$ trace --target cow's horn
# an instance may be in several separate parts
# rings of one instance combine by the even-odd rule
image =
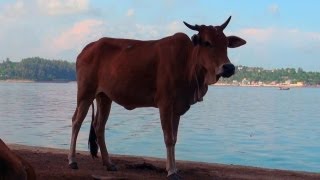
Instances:
[[[220,26],[222,29],[223,31],[228,24],[231,18],[231,16]]]
[[[197,25],[194,26],[189,24],[184,21],[182,22],[189,28],[193,30],[198,31],[199,30],[199,26]]]

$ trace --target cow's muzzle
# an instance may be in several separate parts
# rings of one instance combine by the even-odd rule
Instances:
[[[228,78],[235,74],[235,66],[233,64],[229,63],[227,64],[225,64],[223,65],[219,74],[219,76],[221,76],[225,78]]]

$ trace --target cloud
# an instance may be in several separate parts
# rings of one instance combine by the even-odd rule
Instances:
[[[113,37],[124,38],[140,39],[143,40],[158,39],[163,38],[163,37],[172,35],[178,32],[183,32],[183,30],[185,30],[184,24],[178,21],[171,21],[171,22],[164,24],[144,24],[138,23],[132,24],[134,23],[129,23],[124,26],[112,27],[108,27],[108,29],[107,34],[113,36]]]
[[[18,29],[17,30],[24,28],[23,24],[27,21],[23,21],[28,17],[29,17],[28,11],[29,9],[28,5],[32,4],[32,2],[29,3],[29,4],[22,0],[17,0],[17,1],[5,3],[0,3],[0,22],[1,26],[0,31],[0,39],[3,43],[4,39],[9,39],[8,37],[12,37],[13,31],[14,33],[18,32],[14,30]]]
[[[6,4],[0,9],[0,22],[4,21],[13,20],[23,15],[27,12],[26,7],[24,2],[25,1],[19,0],[14,3]]]
[[[84,12],[88,10],[89,8],[89,4],[88,0],[37,0],[38,6],[42,13],[49,15],[60,15],[77,13]]]
[[[101,37],[104,30],[103,26],[104,24],[102,21],[94,19],[88,19],[76,23],[70,28],[64,31],[58,36],[52,39],[50,44],[53,44],[53,49],[58,53],[62,51],[71,50],[78,50],[82,48],[85,44],[96,40]]]
[[[298,29],[273,28],[245,28],[236,33],[245,39],[249,39],[254,42],[264,43],[277,42],[288,43],[292,45],[293,42],[297,44],[299,44],[312,41],[313,42],[318,41],[316,42],[320,43],[320,33],[318,32],[310,32],[302,31]]]
[[[184,28],[182,23],[178,23],[177,21],[173,21],[169,23],[160,25],[159,24],[155,25],[133,23],[129,25],[128,24],[121,26],[110,26],[102,21],[95,19],[87,19],[75,23],[67,28],[66,28],[56,35],[55,36],[49,35],[41,41],[42,46],[37,52],[41,54],[45,54],[46,57],[62,57],[67,55],[69,59],[74,59],[84,46],[90,42],[97,40],[102,37],[106,36],[111,37],[122,38],[139,39],[143,40],[158,39],[175,33],[180,31]]]
[[[274,15],[279,14],[279,6],[277,4],[273,4],[268,7],[268,12]]]
[[[265,28],[267,29],[259,28],[248,28],[240,30],[239,35],[240,36],[246,39],[249,39],[258,42],[262,43],[265,42],[270,41],[274,34],[275,34],[276,30],[272,28]]]
[[[320,33],[313,32],[309,32],[311,33],[308,33],[308,36],[312,39],[316,41],[319,41],[320,43]]]
[[[139,37],[145,39],[150,39],[148,38],[154,39],[159,37],[159,28],[157,26],[151,25],[135,24],[134,29],[135,34]]]
[[[126,14],[127,17],[131,17],[134,16],[135,12],[134,9],[129,9]]]
[[[30,18],[34,19],[39,17],[44,14],[49,15],[61,15],[77,13],[85,12],[89,11],[89,0],[17,0],[13,2],[4,3],[0,4],[0,23],[9,22],[19,20],[23,18]]]
[[[318,49],[320,49],[320,32],[314,32],[304,31],[300,29],[282,28],[275,28],[250,28],[242,29],[236,32],[231,33],[237,35],[238,35],[247,41],[247,43],[244,47],[242,51],[242,57],[238,63],[251,66],[261,66],[261,64],[267,65],[271,63],[275,66],[288,67],[301,67],[305,63],[314,61],[319,55]]]
[[[184,32],[182,31],[186,29],[184,25],[179,21],[173,21],[171,22],[165,26],[165,31],[167,32],[166,35],[170,35],[174,34],[178,32]]]

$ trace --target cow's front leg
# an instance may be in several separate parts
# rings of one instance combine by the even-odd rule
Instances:
[[[177,173],[177,170],[175,162],[175,146],[177,139],[177,134],[180,116],[173,113],[173,109],[172,106],[168,106],[164,107],[160,107],[160,116],[164,139],[167,151],[167,154],[166,169],[168,173],[168,178],[173,179],[180,179],[180,178]]]

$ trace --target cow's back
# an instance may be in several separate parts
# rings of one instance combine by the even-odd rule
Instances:
[[[158,88],[170,88],[165,84],[157,83],[162,80],[168,81],[170,77],[175,81],[183,76],[185,66],[188,53],[186,48],[190,48],[190,39],[184,34],[180,33],[160,40],[146,41],[123,39],[103,38],[95,42],[88,44],[79,55],[77,59],[77,74],[78,88],[86,88],[86,90],[96,94],[102,92],[106,94],[112,100],[129,109],[137,107],[153,106],[157,106],[155,97],[159,90],[163,90]],[[160,86],[167,86],[165,87],[158,87]]]

